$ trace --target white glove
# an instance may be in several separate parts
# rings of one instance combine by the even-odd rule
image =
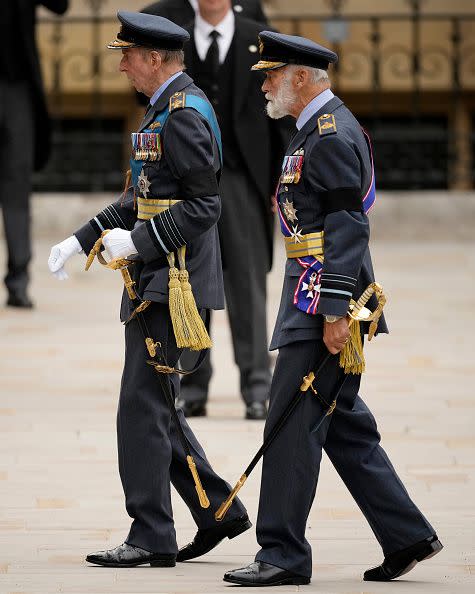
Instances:
[[[130,231],[125,230],[118,228],[114,228],[103,237],[103,244],[111,259],[124,258],[132,254],[137,253],[137,250],[132,240]]]
[[[69,277],[64,269],[64,265],[69,258],[76,254],[81,252],[82,248],[75,235],[73,235],[62,242],[52,247],[48,261],[48,265],[49,269],[58,280],[65,280]]]

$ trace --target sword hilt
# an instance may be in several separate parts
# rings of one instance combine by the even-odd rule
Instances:
[[[94,260],[96,256],[101,264],[106,266],[108,263],[102,255],[101,250],[103,238],[110,230],[104,230],[94,244],[88,256],[86,261],[85,270],[88,271]]]
[[[124,285],[129,297],[132,301],[138,297],[134,289],[135,283],[132,279],[129,271],[127,267],[131,262],[125,258],[118,258],[108,261],[103,257],[101,250],[103,243],[103,238],[110,231],[105,229],[95,243],[88,256],[85,267],[86,272],[93,263],[95,256],[103,266],[113,270],[120,270],[123,279]]]
[[[353,321],[360,321],[371,322],[368,334],[368,340],[370,341],[373,337],[376,331],[379,320],[387,300],[382,287],[379,283],[373,281],[366,289],[348,313],[350,326]],[[372,312],[366,308],[366,305],[373,295],[375,295],[378,303],[376,309]]]

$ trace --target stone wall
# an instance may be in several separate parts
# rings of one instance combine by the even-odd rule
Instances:
[[[422,192],[380,192],[375,206],[370,215],[373,239],[431,240],[435,241],[452,240],[475,241],[475,192]],[[62,240],[83,223],[88,220],[108,204],[114,200],[114,194],[37,194],[32,199],[33,226],[35,237],[48,237],[53,242]]]

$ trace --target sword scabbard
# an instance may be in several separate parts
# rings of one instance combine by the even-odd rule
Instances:
[[[134,301],[137,297],[136,293],[134,289],[135,283],[132,279],[128,268],[125,267],[120,269],[123,279],[124,285],[127,291],[129,297],[131,301]]]
[[[227,499],[223,502],[215,513],[215,521],[221,521],[224,517],[231,506],[237,494],[244,484],[247,479],[247,475],[243,474],[239,479]]]
[[[187,462],[194,480],[196,489],[201,507],[207,509],[210,505],[210,503],[206,493],[201,483],[194,459],[191,455],[187,455]]]

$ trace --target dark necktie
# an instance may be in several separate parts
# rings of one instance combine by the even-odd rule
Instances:
[[[220,34],[214,29],[209,35],[211,42],[209,47],[205,58],[205,62],[208,66],[213,74],[217,75],[219,68],[219,48],[217,40]]]

